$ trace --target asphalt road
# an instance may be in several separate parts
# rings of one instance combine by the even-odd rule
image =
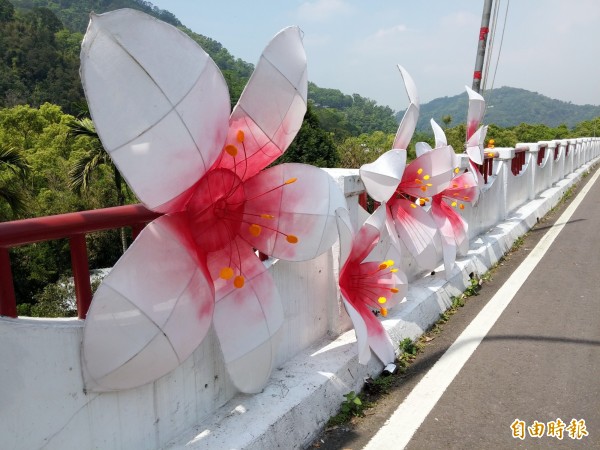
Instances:
[[[508,306],[425,420],[406,448],[410,450],[453,448],[459,449],[560,448],[600,448],[600,180],[593,186]],[[535,233],[543,234],[549,227],[537,227]]]
[[[600,448],[600,181],[590,184],[594,174],[590,174],[575,190],[572,201],[583,188],[589,191],[520,287],[470,357],[450,383],[405,447],[409,450],[452,449],[475,449]],[[366,447],[393,450],[403,448],[399,441],[388,440],[373,447],[374,435],[393,434],[384,425],[434,370],[435,365],[463,332],[489,303],[493,303],[523,267],[528,256],[539,251],[538,243],[562,223],[555,223],[571,202],[567,202],[546,217],[524,237],[522,245],[491,273],[493,278],[484,284],[480,295],[471,298],[443,327],[443,331],[430,342],[402,378],[402,382],[368,411],[366,417],[324,433],[313,444],[312,448],[356,450]],[[397,429],[410,429],[409,421],[392,424]]]

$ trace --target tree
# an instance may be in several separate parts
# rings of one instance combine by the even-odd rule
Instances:
[[[341,167],[348,168],[359,168],[364,164],[372,162],[384,153],[392,148],[394,140],[394,135],[390,133],[385,133],[381,131],[376,131],[372,133],[364,133],[357,137],[351,137],[346,139],[343,143],[338,146],[338,151],[340,155],[340,159]]]
[[[0,0],[0,22],[7,22],[12,20],[15,12],[14,7],[8,0]]]
[[[444,124],[446,128],[448,128],[453,119],[451,115],[446,115],[442,116],[442,121]]]
[[[319,167],[337,167],[339,161],[337,151],[330,134],[323,130],[320,126],[318,118],[313,112],[312,108],[309,103],[301,128],[296,137],[287,150],[275,163],[296,162],[310,164]]]
[[[126,183],[123,182],[122,176],[103,147],[91,119],[87,118],[75,119],[69,122],[69,128],[68,137],[72,139],[86,138],[87,146],[87,152],[77,159],[69,173],[71,189],[78,194],[88,191],[94,174],[103,166],[107,167],[112,174],[115,189],[117,196],[117,205],[122,206],[125,204],[127,189]],[[124,228],[121,228],[121,241],[123,253],[127,250],[127,240]]]
[[[10,177],[7,172],[11,173],[21,181],[25,179],[30,167],[21,152],[14,148],[9,148],[0,146],[0,198],[8,204],[14,215],[24,212],[26,208],[26,203],[23,191],[19,186],[9,180]]]

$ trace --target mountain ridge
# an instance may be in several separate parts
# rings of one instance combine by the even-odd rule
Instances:
[[[21,46],[19,59],[15,60],[14,53],[10,48],[16,41],[6,40],[5,66],[0,68],[0,92],[5,91],[4,99],[0,98],[0,107],[18,103],[38,105],[46,101],[55,102],[67,108],[83,98],[78,79],[78,64],[74,41],[84,32],[92,10],[99,13],[126,7],[138,9],[165,21],[187,33],[207,51],[220,68],[229,86],[233,107],[254,68],[252,64],[235,57],[219,42],[189,29],[171,12],[159,8],[146,0],[0,0],[0,12],[5,11],[4,18],[0,17],[0,26],[4,20],[6,29],[13,32],[13,37],[19,32],[17,26],[10,27],[6,6],[14,5],[15,9],[31,12],[24,18],[36,33],[50,43],[56,39],[52,36],[62,25],[72,31],[72,36],[63,33],[54,48],[45,48],[46,54],[43,61],[47,73],[42,73],[35,79],[30,73],[40,73],[40,48]],[[488,91],[485,95],[488,105],[485,121],[503,127],[513,127],[522,123],[541,124],[552,127],[564,124],[571,128],[580,122],[600,116],[600,105],[575,105],[520,88],[502,87]],[[387,105],[382,105],[357,93],[347,94],[337,89],[325,88],[309,83],[308,97],[322,126],[328,131],[337,130],[340,138],[379,130],[393,134],[405,111],[396,112]],[[464,93],[451,96],[439,97],[421,105],[417,131],[430,133],[429,119],[434,118],[439,124],[450,118],[447,127],[466,122],[468,96]],[[31,62],[27,60],[28,54],[37,57]],[[15,61],[22,66],[15,67]]]
[[[504,86],[487,91],[483,94],[487,104],[486,115],[484,119],[485,123],[493,123],[501,127],[509,127],[516,126],[522,123],[539,124],[555,127],[564,124],[571,128],[580,122],[600,116],[600,106],[592,105],[578,105],[548,97],[538,93],[519,88]],[[430,131],[429,121],[432,117],[437,123],[442,123],[445,116],[451,116],[452,120],[450,125],[465,123],[468,106],[468,95],[464,93],[449,97],[440,97],[421,105],[419,119],[416,126],[418,131]],[[404,110],[396,114],[397,120],[401,120]]]

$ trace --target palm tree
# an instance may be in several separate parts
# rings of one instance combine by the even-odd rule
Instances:
[[[121,206],[125,204],[127,184],[123,182],[122,176],[112,161],[108,153],[104,150],[91,118],[84,118],[82,119],[74,119],[67,125],[69,126],[68,137],[74,139],[84,136],[89,137],[90,145],[86,154],[76,160],[69,173],[70,181],[70,187],[75,193],[80,194],[89,190],[93,174],[102,166],[108,166],[113,175],[113,180],[116,191],[118,205]],[[127,250],[127,241],[124,227],[120,229],[123,252]]]
[[[16,215],[26,211],[26,203],[24,191],[12,183],[9,183],[4,174],[9,171],[16,175],[23,181],[30,168],[22,152],[14,148],[0,147],[0,198],[7,202],[13,214]]]

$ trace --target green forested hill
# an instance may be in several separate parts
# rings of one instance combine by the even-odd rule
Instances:
[[[60,105],[65,112],[77,114],[85,103],[78,73],[80,43],[88,23],[91,10],[99,13],[126,7],[138,9],[180,28],[194,39],[210,54],[222,71],[228,83],[233,103],[235,103],[253,70],[253,65],[233,56],[219,42],[188,29],[169,11],[159,9],[150,2],[142,0],[0,0],[0,107],[9,107],[21,104],[28,104],[36,107],[48,102]],[[335,89],[322,88],[310,82],[309,95],[315,117],[322,128],[330,133],[335,142],[341,142],[347,138],[377,131],[394,134],[403,112],[398,113],[356,93],[349,95]],[[505,87],[489,91],[486,95],[489,107],[485,121],[503,127],[512,127],[521,123],[542,124],[553,127],[563,124],[572,127],[579,122],[600,116],[600,106],[570,104],[521,89]],[[422,105],[417,130],[430,134],[429,119],[433,118],[441,124],[443,116],[452,119],[449,125],[465,123],[467,108],[467,94],[463,93],[455,96],[439,98]]]
[[[65,27],[71,31],[76,31],[84,34],[88,24],[90,12],[101,13],[122,8],[134,8],[145,12],[175,26],[182,26],[181,22],[169,11],[159,9],[151,3],[143,0],[10,0],[16,9],[31,10],[35,8],[47,8],[53,12],[60,20]]]
[[[555,127],[564,124],[571,128],[580,122],[600,116],[600,106],[586,105],[576,105],[547,97],[538,93],[516,88],[502,87],[485,92],[485,96],[488,107],[485,119],[485,123],[493,123],[501,127],[512,127],[522,123],[539,124]],[[451,116],[453,125],[465,122],[468,102],[468,95],[464,93],[455,96],[439,98],[425,104],[421,105],[419,122],[416,130],[430,132],[429,120],[432,118],[441,124],[443,116]],[[401,119],[403,111],[396,116]]]
[[[0,103],[0,107],[9,107],[20,104],[39,106],[45,102],[58,103],[66,112],[77,113],[84,100],[78,76],[79,58],[79,46],[89,20],[90,10],[99,13],[126,7],[141,10],[177,27],[188,34],[206,50],[221,69],[229,85],[232,103],[236,102],[253,69],[253,65],[233,56],[219,42],[188,29],[171,13],[156,7],[147,1],[138,0],[0,0]],[[397,127],[393,110],[357,94],[346,95],[335,89],[323,89],[311,83],[309,97],[313,102],[315,116],[338,141],[348,137],[380,130],[393,133]],[[343,100],[340,104],[323,100],[341,96]]]

